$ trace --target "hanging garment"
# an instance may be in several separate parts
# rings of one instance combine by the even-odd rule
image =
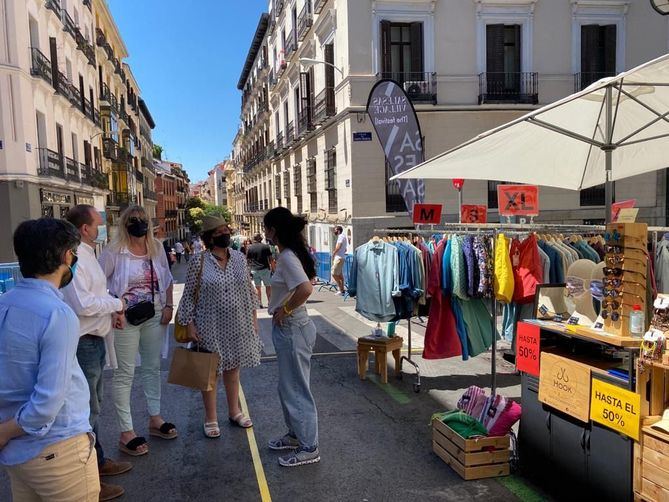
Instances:
[[[514,280],[509,251],[509,241],[505,235],[501,233],[497,236],[495,247],[494,289],[495,297],[501,302],[508,303],[512,300],[514,289]]]
[[[669,239],[663,238],[656,246],[654,265],[654,269],[656,280],[657,289],[658,293],[662,293],[666,294],[669,293]]]
[[[467,332],[468,351],[471,358],[488,351],[492,343],[493,332],[492,323],[492,318],[482,299],[473,299],[466,301],[457,300],[461,308]]]
[[[463,299],[468,299],[469,297],[467,291],[467,271],[465,257],[463,251],[463,238],[460,236],[455,236],[448,242],[452,241],[451,256],[450,266],[451,266],[452,287],[454,296]]]
[[[531,234],[522,242],[514,239],[511,246],[511,259],[514,276],[514,288],[513,301],[521,304],[533,302],[537,285],[543,283],[543,268],[539,254],[535,235]]]
[[[423,293],[422,286],[421,267],[418,250],[410,244],[403,242],[396,242],[392,244],[398,250],[399,278],[399,287],[400,295],[393,297],[395,305],[397,316],[394,320],[405,319],[412,317],[418,303],[419,299]]]
[[[478,264],[475,259],[473,245],[474,237],[469,235],[463,237],[462,244],[462,249],[465,259],[467,286],[467,294],[471,299],[475,296],[478,286],[480,273],[478,268]]]
[[[462,304],[467,302],[453,295],[451,298],[451,306],[455,319],[457,335],[461,346],[462,356],[462,360],[465,361],[469,359],[470,355],[470,344],[468,338],[468,333],[464,315],[462,308]]]
[[[450,295],[443,294],[442,279],[442,266],[447,245],[443,240],[437,247],[432,259],[428,288],[431,298],[428,321],[426,328],[423,355],[423,359],[438,359],[458,356],[462,354],[461,344],[458,338],[455,319],[451,306]]]
[[[541,247],[537,246],[542,266],[543,272],[542,278],[544,283],[549,282],[550,278],[550,268],[551,262],[549,257],[546,253]]]
[[[398,252],[395,247],[382,241],[373,241],[359,247],[355,250],[349,280],[349,295],[356,298],[356,311],[368,319],[379,322],[387,322],[396,318],[396,310],[393,297],[401,294],[399,288],[399,271]]]
[[[492,297],[492,263],[489,249],[484,238],[477,236],[474,238],[473,247],[479,271],[479,281],[477,287],[477,296],[488,298]]]
[[[559,284],[564,283],[564,271],[562,258],[558,251],[551,246],[546,242],[542,240],[538,244],[541,249],[547,254],[550,260],[550,270],[548,280],[545,277],[543,281],[552,284]]]
[[[439,262],[440,266],[441,288],[444,295],[450,296],[452,292],[451,256],[453,240],[449,239],[446,243],[442,258]]]

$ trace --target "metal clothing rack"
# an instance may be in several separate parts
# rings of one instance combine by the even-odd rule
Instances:
[[[491,252],[494,258],[497,235],[501,233],[508,235],[520,235],[538,232],[557,233],[572,235],[595,235],[603,233],[606,227],[602,225],[572,225],[550,224],[507,224],[503,223],[471,224],[454,223],[430,226],[430,230],[401,228],[393,229],[375,229],[373,233],[400,236],[431,236],[437,234],[448,234],[469,235],[473,234],[492,238]],[[493,335],[491,349],[491,390],[493,396],[497,394],[497,319],[497,301],[493,293],[491,320]],[[408,355],[401,358],[400,364],[405,360],[416,369],[414,388],[414,392],[420,392],[420,372],[418,364],[412,360],[412,347],[411,318],[408,318]],[[494,259],[493,261],[493,275],[494,273]]]

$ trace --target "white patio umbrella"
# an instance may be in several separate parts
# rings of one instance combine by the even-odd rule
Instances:
[[[459,178],[516,182],[578,190],[606,183],[607,222],[611,219],[612,181],[669,167],[669,53],[618,76],[601,80],[581,91],[482,134],[460,145],[392,178],[454,179]]]

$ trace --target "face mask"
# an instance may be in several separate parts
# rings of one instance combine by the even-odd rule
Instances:
[[[148,224],[142,221],[138,221],[132,223],[127,226],[128,233],[132,236],[137,237],[137,238],[146,236],[148,229]]]
[[[212,240],[214,245],[217,247],[222,248],[227,248],[230,244],[231,237],[230,234],[220,234],[222,235],[214,236]]]
[[[73,279],[76,272],[77,267],[78,263],[78,257],[75,255],[73,259],[72,264],[68,266],[69,269],[69,273],[65,273],[61,279],[60,286],[60,290],[70,284]]]

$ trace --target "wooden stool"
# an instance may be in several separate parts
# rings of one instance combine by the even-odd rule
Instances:
[[[400,366],[401,350],[403,346],[403,338],[398,336],[390,337],[375,337],[371,336],[358,339],[357,349],[358,359],[358,371],[360,379],[365,380],[368,366],[368,359],[370,350],[373,350],[375,354],[375,373],[381,375],[381,380],[384,384],[388,382],[387,361],[387,353],[391,351],[395,361],[395,375],[398,376],[400,372]]]

